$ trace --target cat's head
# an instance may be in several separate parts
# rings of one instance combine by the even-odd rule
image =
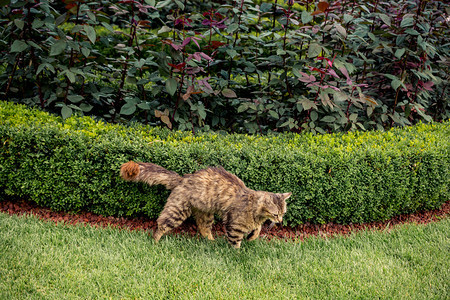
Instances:
[[[266,219],[270,219],[274,223],[282,223],[283,217],[286,212],[286,202],[285,200],[289,198],[293,193],[272,193],[266,192],[263,197],[260,209],[260,215]]]

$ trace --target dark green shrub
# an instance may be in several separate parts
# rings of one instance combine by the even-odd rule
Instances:
[[[183,130],[204,131],[211,129],[231,132],[260,133],[287,131],[333,132],[388,128],[425,122],[447,120],[450,116],[448,57],[450,53],[449,11],[445,1],[414,1],[410,0],[370,1],[341,0],[337,1],[261,1],[257,0],[215,1],[192,0],[178,1],[62,1],[3,0],[0,9],[0,95],[3,99],[39,107],[67,118],[74,113],[92,115],[113,122],[139,121]]]
[[[71,117],[64,122],[59,118],[40,111],[0,101],[0,188],[6,196],[25,197],[53,209],[74,211],[87,210],[106,215],[132,216],[145,215],[153,218],[158,215],[169,193],[162,187],[149,187],[143,184],[125,182],[120,179],[118,171],[121,164],[129,160],[150,161],[181,174],[189,173],[211,165],[221,165],[244,180],[249,188],[280,192],[294,192],[288,203],[287,224],[295,225],[307,222],[322,223],[326,222],[353,223],[387,219],[398,214],[436,208],[449,199],[449,145],[450,127],[448,122],[441,124],[419,125],[385,132],[374,132],[324,135],[298,134],[291,133],[267,136],[205,134],[193,135],[187,132],[172,132],[168,130],[138,125],[127,127],[96,122],[87,117]]]

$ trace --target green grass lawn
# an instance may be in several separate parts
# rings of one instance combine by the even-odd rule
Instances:
[[[244,242],[240,250],[233,249],[222,239],[212,242],[201,239],[178,236],[164,237],[159,244],[155,244],[148,234],[110,228],[102,229],[79,225],[56,225],[51,222],[44,222],[32,217],[17,217],[0,213],[0,299],[197,299],[373,299],[377,298],[398,299],[448,299],[450,295],[450,218],[426,225],[405,225],[397,227],[390,232],[361,232],[348,237],[338,237],[329,239],[311,238],[303,242],[267,241]]]

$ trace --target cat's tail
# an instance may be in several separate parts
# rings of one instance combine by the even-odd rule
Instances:
[[[164,185],[167,189],[171,190],[180,184],[183,178],[175,172],[167,170],[161,166],[151,163],[146,163],[129,161],[121,166],[120,173],[121,177],[125,180],[130,181],[139,181],[144,182],[150,185],[156,185],[160,184]]]

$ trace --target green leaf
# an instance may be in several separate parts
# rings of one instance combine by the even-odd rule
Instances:
[[[305,10],[304,10],[301,15],[301,20],[303,24],[306,24],[313,20],[313,17],[310,12],[309,12]]]
[[[407,35],[403,34],[399,35],[396,38],[396,44],[397,46],[401,46],[405,40]]]
[[[294,119],[293,118],[289,118],[288,121],[287,121],[279,126],[284,127],[289,126],[289,129],[291,129],[295,127],[297,127],[297,126]]]
[[[34,21],[32,23],[32,27],[33,29],[37,29],[41,27],[45,24],[44,21],[43,21],[39,19],[34,19]]]
[[[27,49],[28,48],[28,44],[24,41],[20,40],[15,40],[11,46],[11,52],[15,53],[17,52],[21,52]]]
[[[113,27],[109,24],[105,22],[100,23],[104,26],[102,27],[104,27],[111,32],[115,32],[114,31]]]
[[[319,127],[315,127],[315,130],[320,133],[322,134],[326,134],[327,132],[321,128]]]
[[[232,58],[233,58],[238,55],[237,51],[233,49],[230,49],[226,50],[227,54]]]
[[[222,95],[228,98],[235,98],[237,97],[236,93],[232,90],[228,88],[226,88],[222,90]]]
[[[136,110],[136,104],[133,102],[127,102],[127,103],[123,105],[120,111],[120,114],[125,115],[132,115]]]
[[[331,101],[329,96],[327,92],[321,91],[319,95],[319,97],[321,100],[323,105],[326,106],[330,106],[328,107],[333,108],[334,105],[332,101]]]
[[[384,74],[384,76],[392,80],[391,83],[392,88],[395,90],[396,90],[401,86],[405,88],[406,88],[402,81],[397,77],[395,75],[389,74]]]
[[[160,1],[156,4],[155,8],[158,9],[162,8],[166,6],[172,2],[172,0],[166,0],[164,1]]]
[[[14,22],[14,23],[20,30],[24,30],[23,29],[25,22],[23,20],[19,19],[15,19]]]
[[[249,62],[246,62],[244,63],[246,66],[244,70],[246,72],[252,73],[255,72],[256,68],[256,67],[253,63]]]
[[[238,29],[239,25],[238,23],[233,23],[229,26],[228,27],[226,31],[228,33],[232,33]]]
[[[89,55],[91,51],[91,50],[85,47],[82,47],[81,50],[82,54],[87,58]]]
[[[333,91],[333,96],[335,101],[342,102],[348,100],[349,96],[347,93],[340,91]]]
[[[37,49],[42,50],[42,49],[39,45],[32,41],[27,41],[28,44],[33,47]]]
[[[281,62],[283,61],[283,58],[277,55],[272,55],[268,57],[267,60],[274,63]]]
[[[406,48],[400,48],[402,49],[397,49],[395,53],[395,56],[400,59],[402,57],[406,50]]]
[[[353,20],[353,16],[349,14],[344,14],[343,18],[344,22],[344,24],[346,24]]]
[[[71,108],[64,104],[62,107],[61,112],[62,118],[65,120],[71,116],[73,112],[73,110]]]
[[[297,67],[293,67],[292,70],[293,74],[298,78],[302,78],[304,76],[298,72],[300,72],[300,71]]]
[[[66,41],[62,40],[57,40],[56,42],[52,44],[50,51],[50,56],[55,56],[61,54],[65,49],[67,45]]]
[[[66,70],[62,72],[61,71],[61,75],[66,75],[69,80],[71,83],[75,83],[76,79],[76,75],[72,71]]]
[[[97,19],[96,18],[95,14],[90,11],[88,11],[86,12],[90,20],[94,21],[95,23]]]
[[[134,64],[135,67],[139,69],[140,69],[144,66],[146,61],[144,60],[146,59],[139,59],[141,60],[137,60]]]
[[[217,126],[220,120],[220,118],[216,116],[213,116],[212,121],[212,126]]]
[[[322,118],[321,121],[329,123],[336,121],[336,118],[333,116],[326,116]]]
[[[321,54],[322,48],[319,44],[315,43],[311,43],[308,50],[308,58],[313,58],[317,57]]]
[[[169,27],[165,25],[163,26],[159,29],[157,33],[160,34],[172,31],[173,30]]]
[[[303,107],[304,110],[308,110],[312,108],[317,109],[317,105],[314,102],[307,99],[305,99],[300,102],[300,103]]]
[[[150,106],[147,102],[143,102],[136,105],[141,109],[146,110],[150,110],[151,108]]]
[[[175,0],[175,2],[180,9],[182,10],[186,9],[185,8],[184,4],[180,1],[179,0]]]
[[[165,84],[166,90],[169,94],[173,96],[177,90],[178,86],[178,85],[177,81],[173,78],[168,78],[170,79],[167,79]]]
[[[265,2],[261,4],[260,7],[260,11],[264,13],[269,12],[272,8],[272,4],[270,3]]]
[[[412,17],[404,17],[401,22],[400,25],[402,28],[407,27],[413,26],[414,22],[414,18]]]
[[[36,75],[38,75],[46,66],[45,62],[44,64],[39,65],[37,69]]]
[[[391,85],[394,90],[396,90],[403,84],[401,80],[397,79],[393,79],[395,80],[392,80]]]
[[[335,27],[336,29],[342,37],[346,38],[347,36],[347,32],[345,28],[341,25],[339,23],[335,23]]]
[[[248,103],[243,103],[238,107],[237,112],[240,113],[248,109]]]
[[[379,42],[379,40],[373,33],[369,32],[367,34],[369,38],[373,41],[377,43]]]
[[[65,13],[61,15],[57,18],[56,17],[55,24],[57,26],[58,26],[62,24],[62,23],[66,21],[67,17],[67,13]]]
[[[96,34],[95,30],[92,26],[86,25],[84,25],[84,31],[85,31],[88,38],[92,44],[95,44],[96,38]]]
[[[203,105],[202,105],[197,108],[197,112],[199,116],[202,120],[206,119],[207,114],[205,109]]]
[[[69,95],[68,94],[67,99],[73,103],[77,103],[83,100],[84,98],[83,96],[79,95]]]
[[[410,115],[411,111],[411,105],[409,104],[408,103],[405,107],[405,116],[407,119]]]
[[[85,103],[81,103],[80,106],[81,111],[86,112],[88,112],[92,110],[93,106],[89,104]]]
[[[269,115],[274,118],[277,119],[279,119],[279,117],[278,113],[272,110],[269,110]]]
[[[37,71],[36,75],[37,75],[45,68],[49,69],[52,73],[55,73],[55,69],[51,64],[47,63],[42,63],[44,64],[39,65]]]
[[[406,30],[405,29],[405,33],[410,35],[417,36],[421,34],[416,30],[410,28]]]
[[[384,14],[379,14],[380,19],[386,24],[386,25],[391,26],[391,19],[388,15]]]

